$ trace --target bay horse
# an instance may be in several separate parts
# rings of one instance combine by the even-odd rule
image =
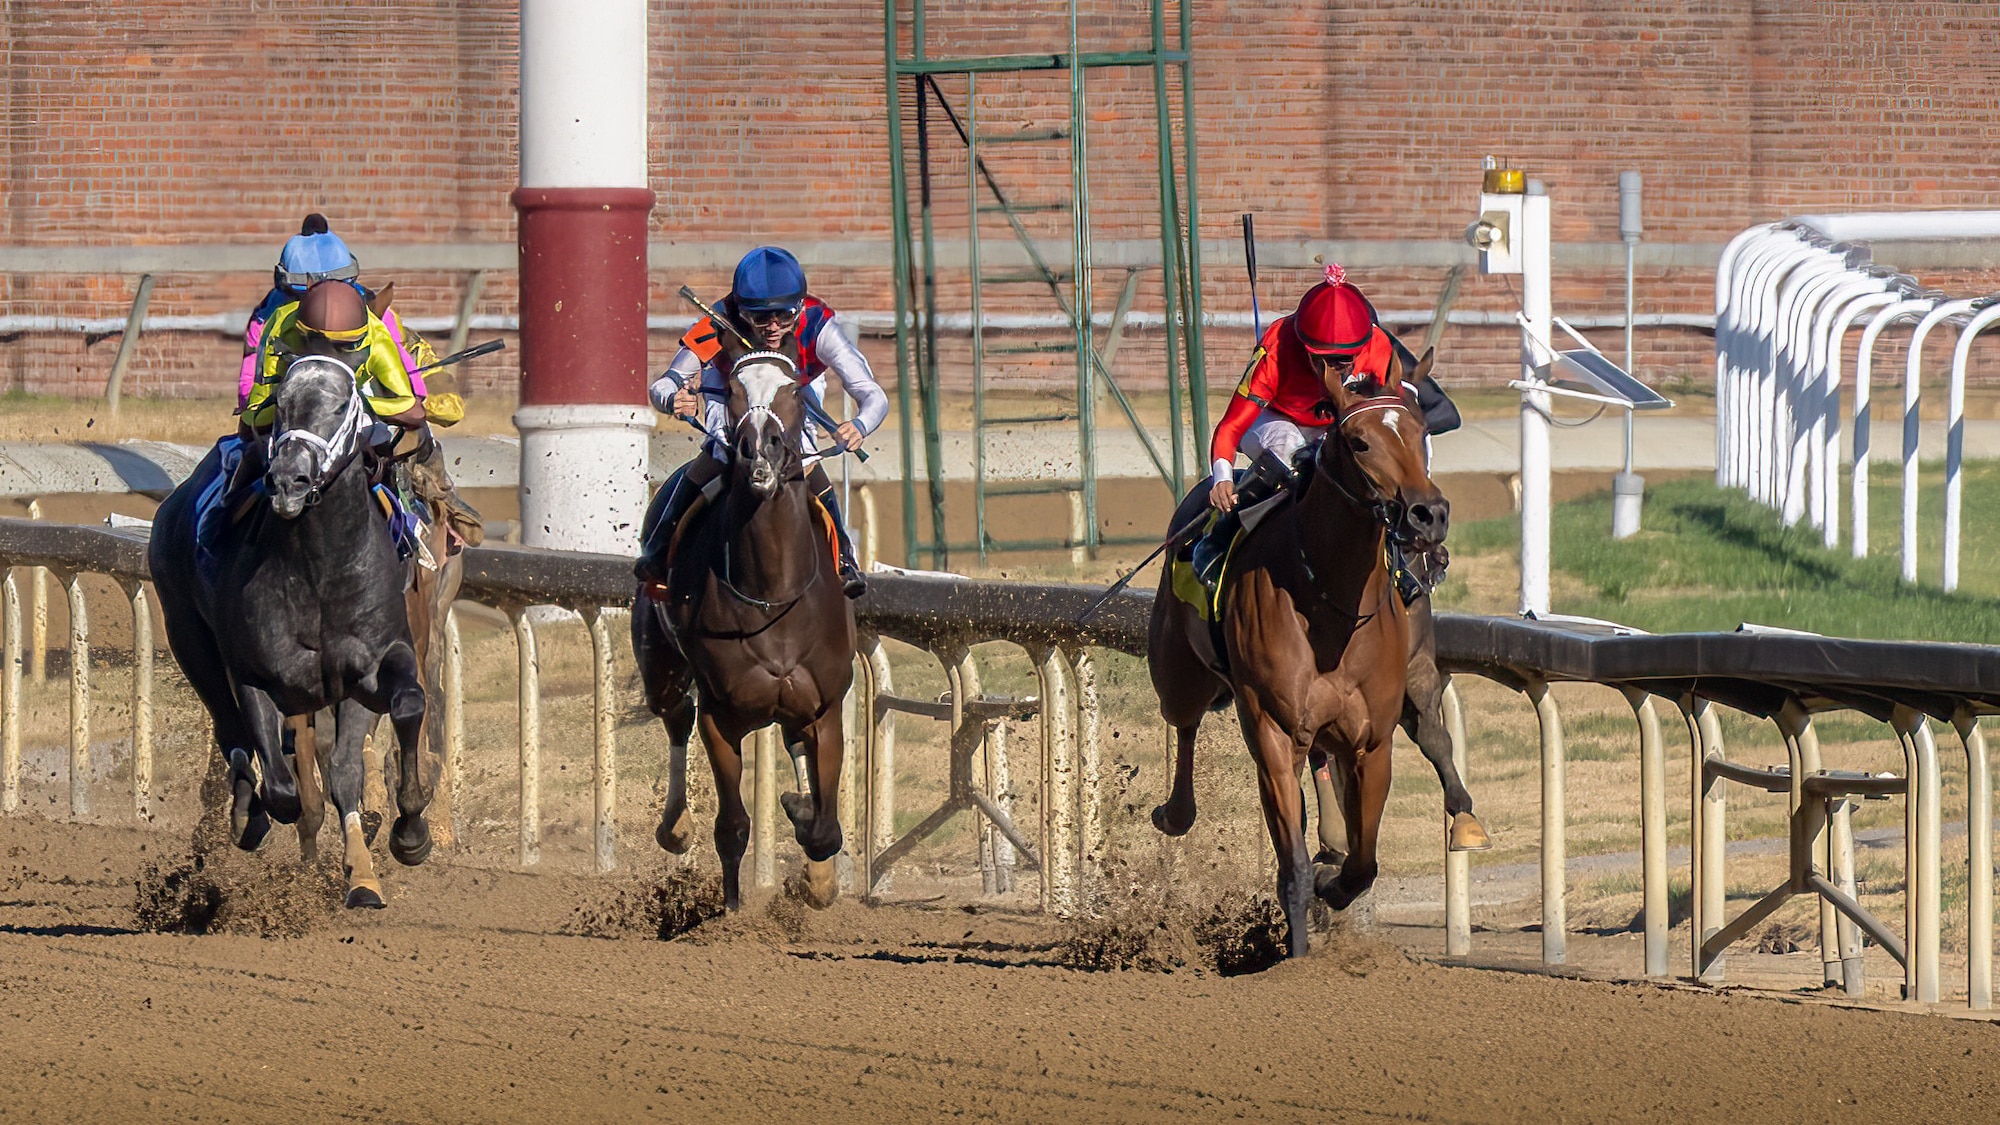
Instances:
[[[665,586],[642,585],[632,607],[633,642],[648,705],[663,721],[670,739],[669,790],[655,838],[668,852],[685,852],[690,838],[684,778],[687,740],[698,719],[720,802],[713,834],[722,866],[725,908],[740,908],[739,866],[748,844],[750,819],[741,799],[744,737],[777,722],[793,760],[799,788],[780,799],[807,858],[804,878],[794,887],[813,907],[829,906],[838,893],[833,859],[843,846],[837,801],[843,751],[842,702],[852,682],[856,632],[853,609],[837,577],[830,522],[805,481],[805,412],[796,345],[789,337],[781,351],[750,351],[727,338],[715,361],[727,377],[730,463],[720,495],[690,512],[676,535]]]
[[[331,707],[336,717],[332,753],[320,755],[328,793],[341,817],[348,907],[382,907],[384,902],[361,825],[364,772],[361,744],[381,713],[389,714],[400,747],[398,809],[389,849],[406,866],[423,862],[432,848],[418,754],[425,704],[405,601],[408,565],[397,557],[385,513],[373,495],[363,461],[371,420],[337,344],[320,339],[290,361],[277,391],[264,480],[269,497],[216,532],[205,563],[197,558],[197,496],[223,471],[219,446],[160,507],[148,551],[171,651],[212,717],[215,741],[230,773],[232,842],[254,851],[274,820],[293,823],[303,812],[297,778],[282,749],[284,720]]]
[[[1386,565],[1386,536],[1420,552],[1444,541],[1450,505],[1424,469],[1422,420],[1402,391],[1403,363],[1393,358],[1386,375],[1343,382],[1325,361],[1315,356],[1333,421],[1295,492],[1240,538],[1226,564],[1219,604],[1227,673],[1211,668],[1193,638],[1211,624],[1173,592],[1171,570],[1163,574],[1149,623],[1149,668],[1164,719],[1176,730],[1176,765],[1171,795],[1153,814],[1154,825],[1167,835],[1183,835],[1194,823],[1193,762],[1196,735],[1204,714],[1233,702],[1258,773],[1261,803],[1278,862],[1278,896],[1287,921],[1289,955],[1306,954],[1309,894],[1340,910],[1369,888],[1377,875],[1376,841],[1391,782],[1391,737],[1405,708],[1411,652],[1410,621]],[[1301,770],[1311,758],[1325,758],[1345,818],[1348,849],[1338,865],[1315,872],[1305,838]],[[1413,378],[1427,373],[1432,357],[1427,351]]]

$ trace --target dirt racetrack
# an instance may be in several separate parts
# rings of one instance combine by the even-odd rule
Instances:
[[[784,900],[758,902],[676,939],[574,937],[581,903],[606,903],[606,883],[580,876],[523,874],[440,857],[421,870],[392,872],[390,909],[374,914],[306,908],[303,936],[177,935],[134,930],[134,888],[145,864],[179,842],[165,831],[64,824],[23,814],[0,822],[0,1117],[34,1120],[191,1120],[568,1121],[646,1115],[670,1120],[779,1119],[914,1121],[960,1115],[1019,1120],[1760,1120],[1996,1119],[2000,1030],[1990,1024],[1690,991],[1448,967],[1411,958],[1379,938],[1343,930],[1321,935],[1312,958],[1235,978],[1207,972],[1086,972],[1060,966],[1058,927],[1034,917],[951,906],[868,907],[849,900],[813,915]]]

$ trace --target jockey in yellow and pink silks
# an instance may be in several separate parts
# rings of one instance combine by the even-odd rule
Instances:
[[[266,325],[281,307],[299,301],[313,283],[323,280],[345,281],[367,300],[373,295],[358,282],[358,262],[343,240],[331,233],[325,216],[313,212],[305,217],[299,234],[286,241],[273,272],[273,286],[250,316],[244,334],[244,354],[239,374],[238,411],[246,408],[257,381],[260,352]],[[393,308],[380,317],[405,371],[409,373],[416,395],[426,394],[419,366],[435,357],[419,358],[409,344],[410,337]]]

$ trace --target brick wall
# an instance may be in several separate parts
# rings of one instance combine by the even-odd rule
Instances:
[[[1499,153],[1549,185],[1558,241],[1615,241],[1617,171],[1645,173],[1648,241],[1721,242],[1748,223],[1809,210],[2000,206],[1991,148],[1999,118],[2000,12],[1989,5],[1539,0],[1304,5],[1282,0],[1194,0],[1197,130],[1205,239],[1233,240],[1240,212],[1255,211],[1262,238],[1455,239],[1473,205],[1479,157]],[[6,12],[7,175],[0,178],[0,240],[20,244],[246,241],[275,248],[305,210],[321,209],[358,242],[511,241],[515,158],[516,6],[494,0],[398,0],[364,7],[318,0],[11,0]],[[876,8],[829,0],[754,0],[689,9],[662,1],[651,5],[654,238],[681,241],[886,240],[889,210],[882,31]],[[1151,73],[1138,69],[1090,74],[1094,232],[1099,239],[1153,237],[1159,218]],[[929,13],[932,55],[1061,50],[1067,41],[1062,3],[974,0]],[[35,333],[0,345],[0,381],[11,387],[84,394],[98,390],[115,343]],[[225,338],[180,333],[148,338],[130,377],[138,394],[224,393],[237,347]],[[113,317],[130,301],[129,278],[11,277],[0,314]],[[981,78],[978,113],[990,129],[1060,122],[1067,108],[1066,73]],[[991,167],[1018,199],[1047,201],[1067,195],[1067,145],[990,146]],[[247,309],[262,292],[259,277],[163,278],[153,312],[165,315]],[[1505,379],[1515,347],[1507,330],[1451,327],[1443,339],[1447,375],[1468,382]],[[1701,377],[1713,342],[1699,331],[1642,331],[1639,368],[1648,378]],[[1143,47],[1148,9],[1140,0],[1084,0],[1079,32],[1087,49]],[[964,230],[964,152],[933,112],[935,220],[941,235]],[[1639,277],[1645,310],[1698,313],[1713,308],[1706,271],[1676,270]],[[1610,314],[1622,308],[1622,276],[1564,269],[1555,290],[1562,313]],[[816,270],[815,288],[840,308],[890,308],[886,269]],[[1428,308],[1443,271],[1408,268],[1360,276],[1382,308]],[[440,316],[456,305],[452,277],[396,276],[405,311]],[[1140,387],[1160,381],[1160,340],[1142,333],[1119,360],[1120,376]],[[1515,297],[1503,279],[1467,277],[1458,308],[1507,311]],[[1204,281],[1210,309],[1248,310],[1244,279],[1219,266]],[[1218,383],[1238,370],[1248,332],[1211,331],[1209,362]],[[1312,279],[1308,271],[1268,271],[1259,296],[1281,312]],[[655,312],[668,313],[681,280],[720,293],[725,276],[653,277]],[[994,311],[1049,311],[1046,297],[1026,290],[988,300]],[[512,278],[494,278],[480,311],[511,313]],[[1964,273],[1931,280],[1975,292],[1992,279]],[[506,389],[509,368],[489,363],[478,385]],[[942,94],[963,113],[965,80],[945,78]],[[1097,278],[1102,307],[1114,300],[1118,274]],[[1148,278],[1137,307],[1158,309],[1157,278]],[[879,368],[894,369],[887,348],[870,343]],[[1063,238],[1060,218],[1035,229]]]

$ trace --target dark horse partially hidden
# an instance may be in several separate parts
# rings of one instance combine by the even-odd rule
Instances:
[[[1391,776],[1391,738],[1405,708],[1411,625],[1386,564],[1385,534],[1420,552],[1443,542],[1449,506],[1423,467],[1423,421],[1402,392],[1403,365],[1394,359],[1386,378],[1348,386],[1316,357],[1336,423],[1320,444],[1294,500],[1280,504],[1237,544],[1226,569],[1222,630],[1229,673],[1221,676],[1204,661],[1191,637],[1211,625],[1173,593],[1169,572],[1156,596],[1149,631],[1150,670],[1165,720],[1178,731],[1173,794],[1153,813],[1156,826],[1172,836],[1187,833],[1196,816],[1192,786],[1195,737],[1204,714],[1233,700],[1259,775],[1261,801],[1278,860],[1278,888],[1293,957],[1306,953],[1308,894],[1315,893],[1340,910],[1371,886],[1377,874],[1376,843]],[[1319,757],[1328,762],[1347,828],[1346,855],[1316,877],[1305,837],[1301,769]],[[1428,352],[1413,378],[1428,370]]]
[[[696,719],[694,687],[699,686],[699,719],[719,798],[715,832],[728,909],[740,906],[739,866],[748,844],[750,820],[740,796],[745,735],[778,723],[795,766],[799,790],[781,798],[808,861],[799,891],[812,906],[828,906],[838,894],[833,859],[843,844],[837,804],[843,749],[841,704],[852,682],[856,632],[854,614],[838,578],[827,516],[812,497],[802,457],[805,416],[795,347],[788,341],[783,352],[745,352],[730,340],[715,361],[728,376],[730,464],[719,498],[690,512],[671,551],[666,588],[642,587],[633,605],[633,640],[649,706],[665,722],[671,746],[669,791],[656,837],[666,851],[682,853],[690,842],[684,779],[687,741]]]
[[[348,906],[384,906],[361,825],[363,780],[362,740],[383,712],[390,715],[402,753],[391,852],[404,864],[420,864],[432,848],[417,752],[425,706],[404,600],[410,565],[398,559],[384,512],[371,493],[363,452],[371,422],[348,364],[331,354],[293,358],[275,394],[275,419],[265,482],[270,497],[215,533],[206,560],[197,560],[197,496],[222,470],[219,448],[159,507],[148,553],[172,652],[212,716],[216,743],[230,770],[232,838],[245,851],[257,848],[273,820],[292,824],[302,812],[297,778],[281,747],[284,719],[334,707],[336,723],[333,752],[322,759],[327,790],[342,820]]]

